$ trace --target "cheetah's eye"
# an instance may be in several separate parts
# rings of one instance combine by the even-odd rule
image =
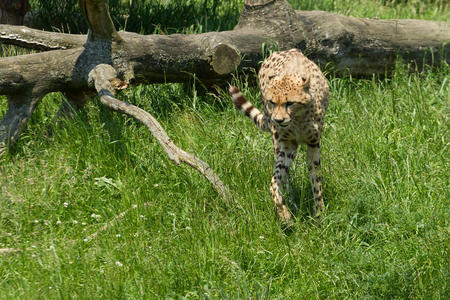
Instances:
[[[285,107],[290,107],[295,104],[295,102],[289,101],[288,102],[287,101],[285,105],[287,106]]]
[[[276,105],[272,100],[268,100],[269,106],[270,107],[274,107]]]

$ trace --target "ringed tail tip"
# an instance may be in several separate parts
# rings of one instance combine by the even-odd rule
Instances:
[[[230,94],[235,94],[241,91],[235,86],[230,86],[229,90]]]

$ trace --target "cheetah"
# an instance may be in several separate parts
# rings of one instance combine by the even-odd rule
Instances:
[[[291,207],[296,207],[291,198],[292,193],[289,183],[289,169],[296,156],[298,144],[307,144],[307,164],[314,197],[313,212],[317,218],[324,209],[321,169],[321,157],[320,144],[325,112],[327,108],[329,99],[329,88],[326,80],[318,66],[296,49],[286,51],[274,52],[264,61],[258,74],[258,80],[264,107],[263,113],[253,106],[243,95],[237,87],[231,86],[229,90],[236,108],[253,120],[256,126],[263,130],[271,133],[274,149],[274,161],[273,174],[270,185],[270,192],[276,208],[277,214],[283,222],[289,222],[293,219],[287,204]]]

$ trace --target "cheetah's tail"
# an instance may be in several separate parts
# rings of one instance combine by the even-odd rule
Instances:
[[[256,108],[245,98],[240,90],[235,86],[230,86],[229,91],[232,97],[235,107],[247,116],[252,119],[256,126],[265,131],[268,131],[268,126],[263,114]]]

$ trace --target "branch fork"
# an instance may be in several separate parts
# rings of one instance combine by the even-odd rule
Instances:
[[[89,83],[94,86],[100,98],[101,103],[112,110],[128,115],[143,123],[147,127],[171,160],[178,165],[182,162],[192,167],[208,179],[223,199],[227,202],[232,199],[230,192],[217,175],[212,170],[209,165],[192,154],[188,153],[177,147],[167,134],[159,123],[151,114],[140,108],[132,104],[121,101],[115,98],[116,89],[122,89],[128,85],[116,77],[117,75],[116,71],[112,66],[105,64],[99,64],[89,74]]]
[[[38,103],[45,94],[54,91],[62,91],[68,101],[62,104],[55,118],[70,117],[73,111],[82,107],[86,102],[89,93],[95,90],[98,94],[103,105],[118,112],[126,114],[145,124],[170,159],[177,165],[183,163],[192,167],[206,177],[225,201],[232,199],[231,193],[207,163],[177,147],[154,117],[135,105],[115,99],[116,91],[127,88],[130,82],[118,79],[117,68],[122,76],[134,80],[133,63],[124,59],[126,55],[142,48],[135,45],[138,35],[123,33],[130,43],[123,43],[122,36],[117,33],[104,0],[79,0],[79,6],[90,28],[86,43],[82,44],[78,34],[72,43],[66,39],[67,35],[56,34],[55,42],[44,43],[35,30],[29,30],[24,27],[7,32],[11,27],[0,26],[0,42],[10,42],[44,50],[71,48],[71,49],[47,52],[25,56],[0,59],[0,94],[6,94],[9,107],[7,112],[0,124],[0,156],[4,153],[7,147],[15,143]],[[219,40],[213,45],[211,69],[219,75],[227,74],[233,71],[240,62],[240,57],[234,49],[225,45],[221,45]],[[153,42],[149,41],[149,46],[153,46]],[[203,57],[208,60],[206,53]],[[70,34],[69,39],[75,36]]]

